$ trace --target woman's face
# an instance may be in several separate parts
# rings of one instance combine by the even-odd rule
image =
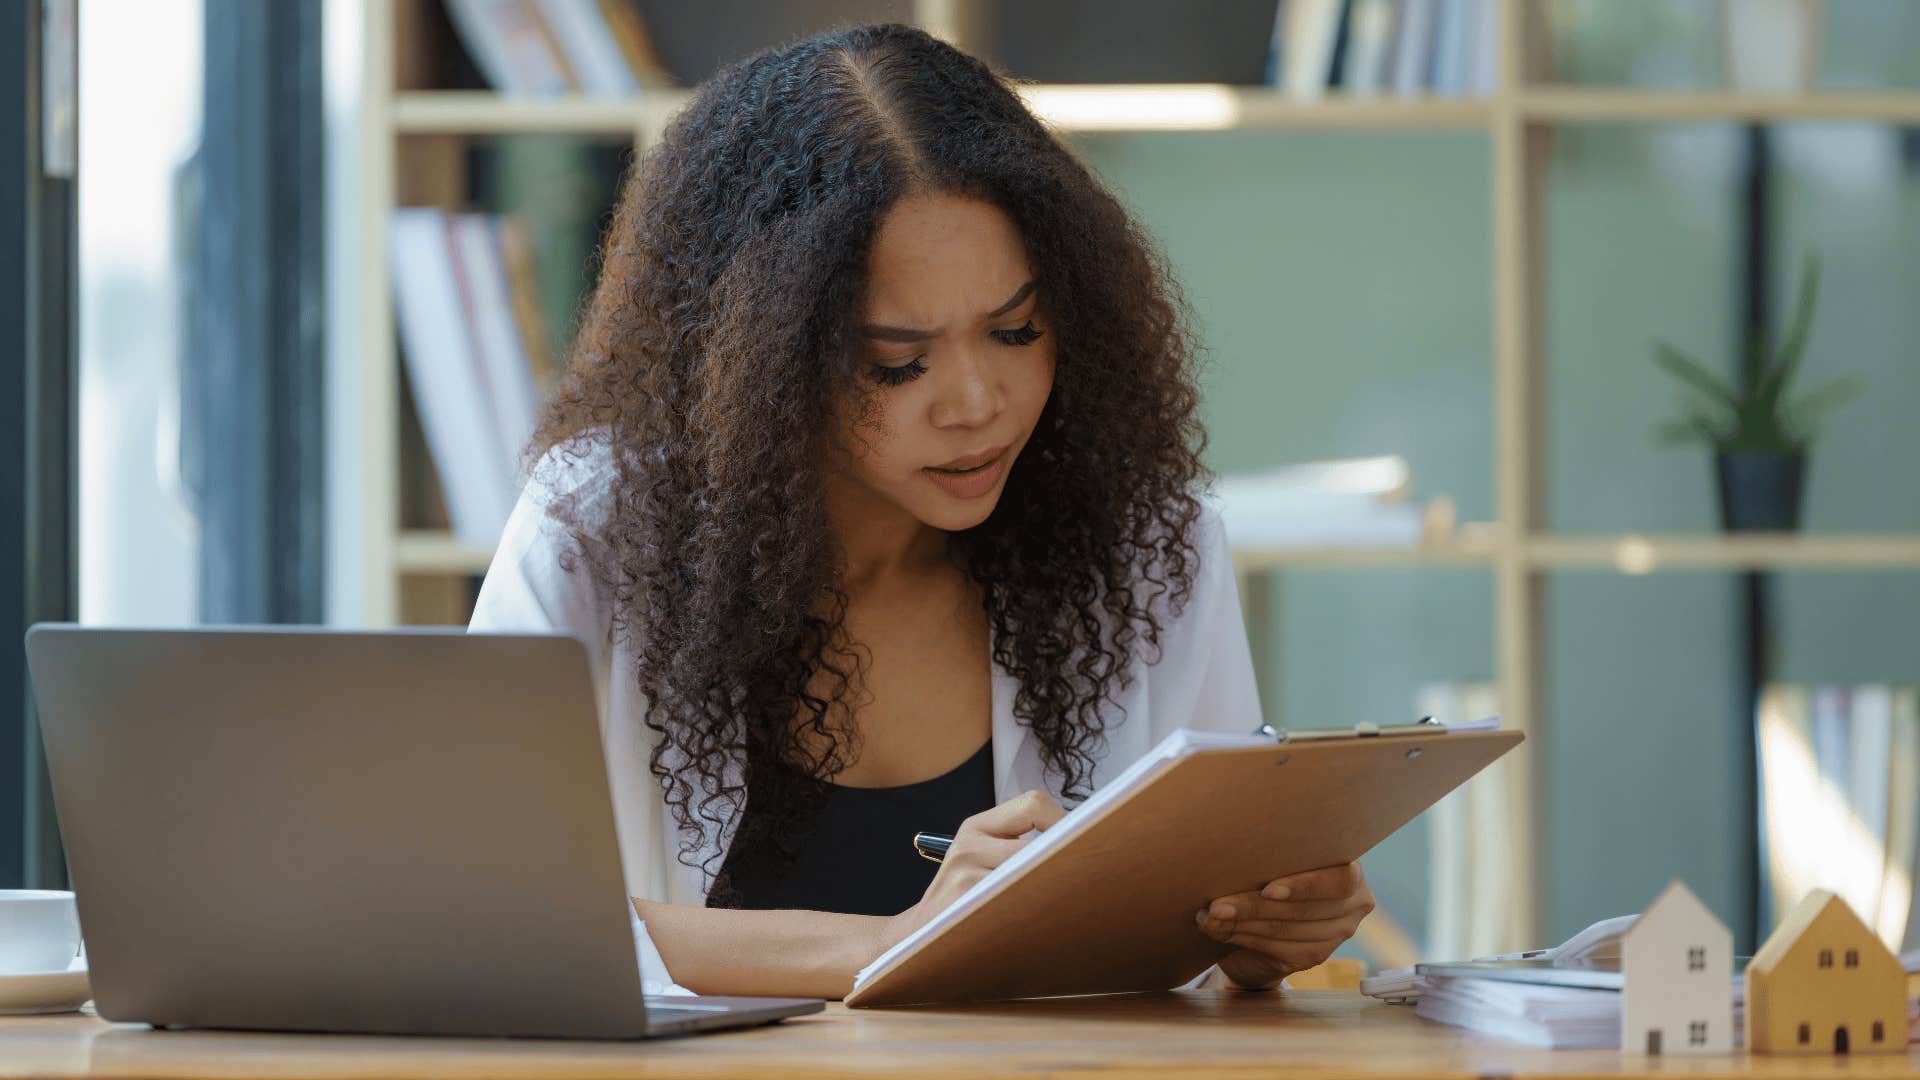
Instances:
[[[1055,368],[1055,341],[1042,314],[1023,240],[1013,223],[997,206],[947,194],[904,198],[882,219],[870,254],[868,295],[861,330],[862,365],[869,394],[865,419],[855,427],[837,478],[937,529],[959,532],[985,521],[997,503],[1010,470],[1028,440],[1050,394]]]

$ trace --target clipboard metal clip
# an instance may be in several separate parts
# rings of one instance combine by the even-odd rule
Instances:
[[[1446,726],[1433,716],[1424,716],[1413,724],[1384,726],[1363,721],[1348,729],[1316,729],[1293,731],[1264,722],[1254,729],[1252,734],[1271,739],[1278,745],[1299,741],[1313,741],[1338,738],[1423,735],[1447,731]]]

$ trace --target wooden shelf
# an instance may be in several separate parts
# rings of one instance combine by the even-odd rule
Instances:
[[[1801,95],[1763,95],[1708,91],[1650,91],[1623,89],[1550,86],[1526,89],[1517,98],[1517,108],[1527,121],[1543,124],[1611,124],[1717,122],[1870,121],[1898,124],[1920,124],[1920,92],[1819,92]]]
[[[1449,544],[1408,547],[1383,546],[1308,548],[1246,548],[1233,550],[1235,569],[1242,573],[1305,569],[1410,569],[1447,566],[1488,566],[1497,558],[1493,551],[1464,545]]]
[[[1601,569],[1636,574],[1668,570],[1756,570],[1789,569],[1844,570],[1920,569],[1920,533],[1757,534],[1736,535],[1632,534],[1593,536],[1571,535],[1535,535],[1523,545],[1527,560],[1535,569]]]
[[[1920,533],[1708,534],[1537,534],[1527,539],[1515,555],[1536,570],[1597,570],[1636,574],[1675,570],[1801,569],[1850,571],[1920,569]],[[1235,547],[1235,569],[1243,573],[1295,569],[1397,569],[1452,566],[1491,566],[1509,554],[1490,528],[1468,528],[1454,541],[1414,546],[1342,546],[1285,548]],[[396,567],[404,574],[478,575],[486,572],[492,552],[458,543],[448,532],[411,530],[400,533],[395,550]]]
[[[1300,131],[1486,130],[1508,98],[1471,99],[1380,97],[1301,100],[1264,88],[1201,84],[1030,85],[1021,91],[1036,112],[1060,130],[1079,133],[1191,130]],[[1511,97],[1511,105],[1526,122],[1538,124],[1612,124],[1728,122],[1867,121],[1920,126],[1920,92],[1758,95],[1705,91],[1670,92],[1540,86]],[[629,138],[644,130],[656,130],[688,100],[688,90],[656,90],[634,100],[583,97],[517,98],[484,91],[419,91],[396,94],[391,111],[395,131],[409,134],[469,134],[561,133]]]
[[[1032,85],[1021,90],[1031,107],[1057,129],[1073,132],[1183,130],[1367,130],[1480,129],[1489,124],[1493,108],[1488,100],[1384,97],[1359,99],[1332,97],[1316,101],[1298,100],[1264,88],[1175,84],[1131,85]],[[592,98],[578,95],[552,98],[512,97],[485,91],[418,91],[396,94],[392,106],[393,129],[404,134],[470,134],[561,133],[628,137],[641,130],[656,130],[689,99],[688,90],[651,91],[636,99]]]
[[[1236,571],[1243,574],[1296,569],[1408,569],[1453,566],[1492,566],[1501,556],[1504,549],[1498,524],[1487,522],[1469,522],[1454,528],[1446,538],[1409,546],[1364,545],[1274,548],[1237,546],[1232,550]]]
[[[1324,567],[1385,568],[1438,565],[1488,565],[1498,556],[1491,543],[1462,540],[1414,547],[1374,546],[1292,548],[1235,548],[1235,568],[1243,572],[1293,568]],[[493,552],[459,543],[449,532],[429,530],[402,530],[395,544],[395,565],[401,573],[420,575],[480,575],[488,569]]]
[[[1037,85],[1021,88],[1030,109],[1057,129],[1070,132],[1184,130],[1381,130],[1486,129],[1494,111],[1489,100],[1386,96],[1357,98],[1333,95],[1317,100],[1301,100],[1267,88],[1205,84],[1100,84],[1096,85]]]
[[[391,111],[394,130],[404,134],[466,134],[473,135],[547,133],[614,136],[628,138],[659,123],[687,102],[686,91],[658,91],[637,99],[594,98],[577,95],[551,98],[513,97],[486,91],[424,91],[396,94]]]
[[[425,530],[407,530],[400,533],[395,543],[394,556],[396,570],[402,574],[463,576],[485,574],[494,552],[460,543],[448,532]]]

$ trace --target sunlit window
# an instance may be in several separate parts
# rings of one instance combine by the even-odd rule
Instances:
[[[80,151],[79,210],[79,395],[78,464],[79,608],[83,622],[126,624],[181,624],[196,620],[198,527],[184,497],[180,465],[181,398],[177,280],[183,245],[176,229],[180,170],[200,142],[203,26],[201,0],[142,0],[79,4]]]

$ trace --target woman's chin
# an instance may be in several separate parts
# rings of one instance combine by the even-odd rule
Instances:
[[[985,496],[973,499],[960,499],[941,497],[915,509],[915,515],[927,526],[949,532],[963,532],[984,523],[991,515],[999,500],[1000,490],[996,488]]]

